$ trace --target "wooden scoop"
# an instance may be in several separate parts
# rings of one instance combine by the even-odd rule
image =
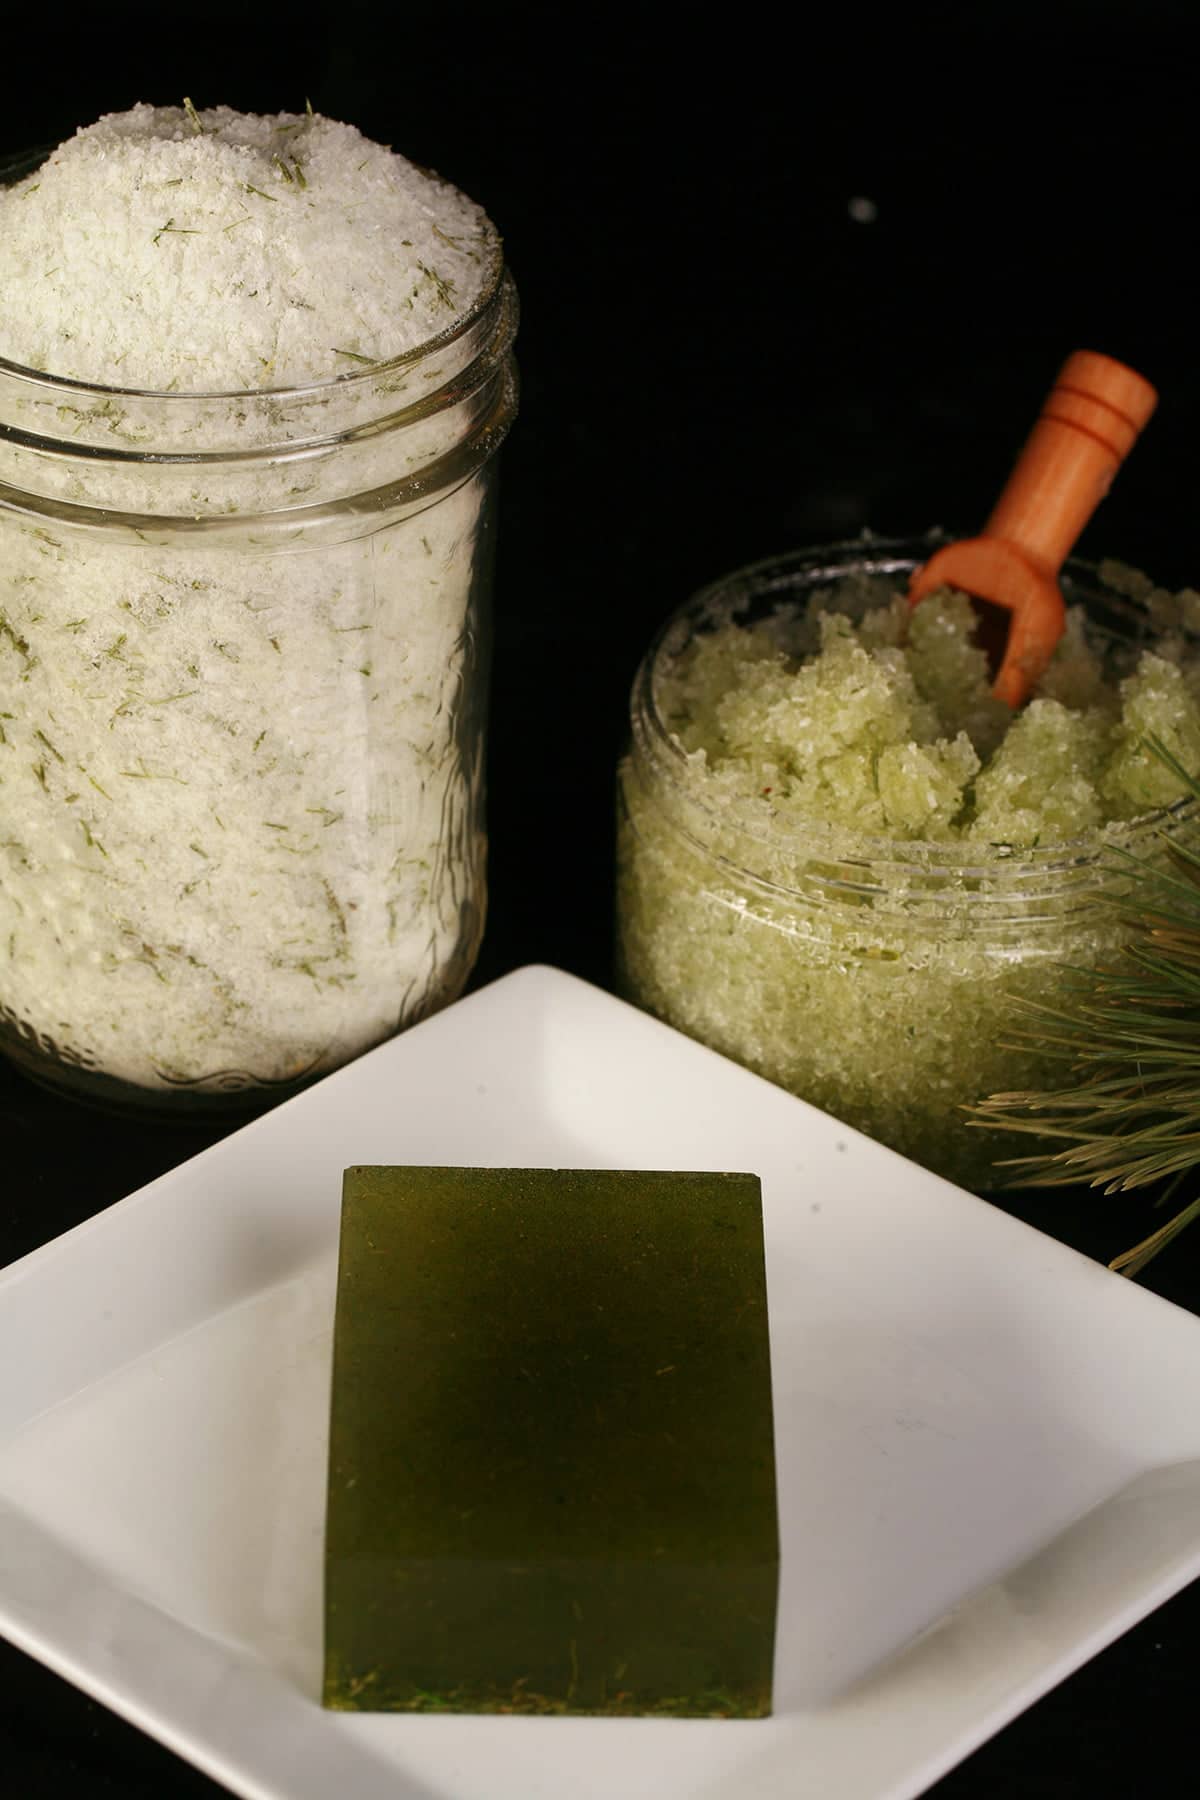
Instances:
[[[1024,701],[1048,663],[1065,625],[1065,609],[1057,578],[1062,565],[1157,404],[1156,390],[1136,372],[1111,358],[1089,351],[1077,351],[1067,359],[981,536],[947,545],[912,575],[909,600],[914,605],[939,587],[950,586],[1010,612],[1005,646],[993,686],[993,694],[1015,708]]]

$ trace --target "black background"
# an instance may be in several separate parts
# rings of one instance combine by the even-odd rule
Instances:
[[[0,153],[65,137],[80,123],[143,99],[270,111],[314,105],[444,173],[484,204],[502,229],[522,298],[522,413],[504,454],[491,747],[492,912],[476,983],[536,959],[610,985],[612,780],[631,673],[654,627],[687,593],[726,570],[776,551],[857,533],[979,526],[1061,360],[1079,346],[1129,360],[1159,386],[1161,407],[1080,549],[1120,555],[1170,582],[1200,581],[1194,521],[1200,378],[1195,357],[1197,162],[1193,5],[1082,3],[899,7],[883,18],[859,6],[647,10],[465,5],[421,12],[344,3],[312,16],[288,1],[265,8],[106,8],[72,24],[27,5],[0,33]],[[939,1800],[1006,1794],[1103,1796],[1175,1791],[1158,1756],[1194,1766],[1191,1725],[1200,1661],[1200,1603],[1195,1589],[1176,1598],[939,1783]],[[0,1073],[0,1265],[192,1153],[204,1134],[113,1125]],[[0,1645],[0,1786],[20,1800],[59,1791],[176,1800],[217,1795],[214,1785],[16,1652]],[[1148,1228],[1137,1205],[1083,1195],[1013,1201],[1026,1217],[1091,1254],[1108,1258]],[[1200,1244],[1185,1239],[1147,1275],[1147,1286],[1200,1311]],[[852,216],[854,197],[873,202],[872,223]]]

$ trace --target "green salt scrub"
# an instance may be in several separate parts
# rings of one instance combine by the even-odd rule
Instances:
[[[1013,1154],[1009,1141],[968,1130],[960,1109],[992,1091],[1035,1084],[1048,1073],[1030,1054],[1006,1047],[1013,993],[1054,1001],[1062,964],[1102,961],[1122,940],[1106,896],[1115,885],[1110,845],[1152,846],[1153,827],[1135,823],[1182,799],[1184,788],[1145,743],[1156,735],[1184,768],[1200,770],[1200,662],[1191,635],[1200,623],[1200,594],[1165,595],[1132,571],[1104,564],[1104,586],[1132,601],[1155,629],[1151,648],[1097,634],[1073,605],[1064,637],[1031,702],[1016,715],[994,698],[967,597],[944,590],[911,611],[894,578],[861,573],[746,623],[730,615],[663,646],[621,780],[620,945],[623,984],[634,998],[677,1026],[924,1163],[976,1187],[999,1184],[992,1157]]]
[[[991,696],[987,657],[975,641],[973,608],[966,596],[944,589],[915,609],[881,582],[878,602],[858,619],[819,598],[806,624],[819,632],[819,650],[808,658],[788,653],[777,625],[732,623],[693,642],[664,677],[659,700],[667,723],[718,804],[742,806],[779,826],[818,821],[868,837],[1030,848],[1079,838],[1110,821],[1132,818],[1183,797],[1180,783],[1143,745],[1146,734],[1157,734],[1184,766],[1200,768],[1200,663],[1176,633],[1130,659],[1123,680],[1104,651],[1088,640],[1082,609],[1074,608],[1055,656],[1030,703],[1017,714]],[[1180,621],[1186,605],[1200,609],[1200,595],[1180,596]]]

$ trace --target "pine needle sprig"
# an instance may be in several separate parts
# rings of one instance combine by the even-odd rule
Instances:
[[[1113,904],[1130,937],[1111,967],[1065,970],[1061,1004],[1014,999],[1014,1025],[1007,1047],[1035,1052],[1043,1062],[1064,1065],[1061,1087],[992,1095],[969,1110],[968,1124],[1032,1137],[1047,1146],[1030,1155],[999,1160],[996,1166],[1011,1172],[1010,1185],[1043,1187],[1090,1186],[1111,1195],[1155,1188],[1153,1205],[1166,1208],[1186,1189],[1186,1203],[1162,1226],[1110,1263],[1112,1269],[1134,1276],[1200,1215],[1200,848],[1163,834],[1164,852],[1151,859],[1117,848],[1127,888]],[[1200,778],[1187,771],[1159,738],[1146,737],[1146,746],[1173,772],[1187,794],[1200,800]]]

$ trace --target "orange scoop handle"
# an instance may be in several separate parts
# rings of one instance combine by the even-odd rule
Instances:
[[[1015,707],[1024,700],[1051,656],[1065,625],[1065,608],[1056,582],[1060,569],[1156,405],[1156,390],[1133,370],[1111,358],[1081,350],[1067,359],[981,536],[945,547],[913,575],[908,594],[913,605],[940,586],[951,585],[1012,611],[1008,643],[992,692]]]
[[[1112,358],[1081,350],[1066,361],[984,530],[983,536],[999,537],[1019,546],[1047,575],[1056,576],[1156,406],[1156,390],[1138,374]]]

